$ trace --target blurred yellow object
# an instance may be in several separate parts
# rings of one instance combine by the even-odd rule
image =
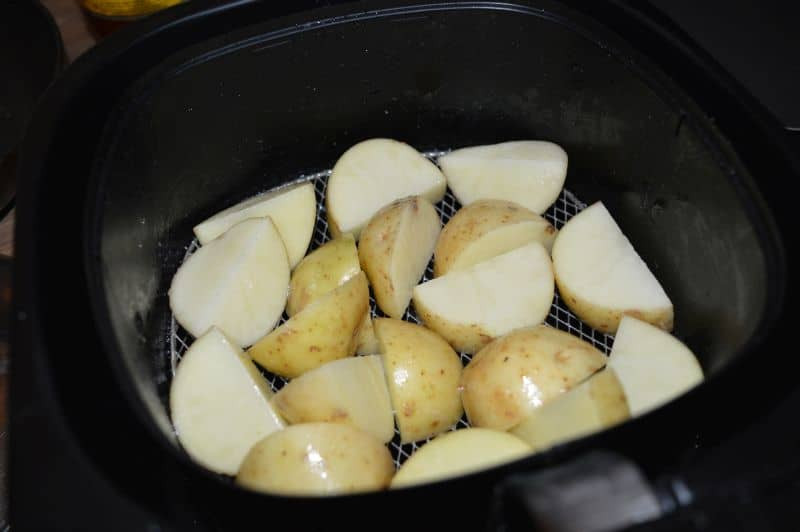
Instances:
[[[106,18],[121,19],[138,18],[180,3],[185,0],[81,0],[82,7],[90,13],[97,16]]]

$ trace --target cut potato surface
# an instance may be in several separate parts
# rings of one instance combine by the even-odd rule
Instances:
[[[353,355],[356,349],[358,330],[369,307],[369,294],[366,276],[361,272],[344,284],[316,300],[251,347],[248,352],[259,365],[278,375],[289,378],[296,377],[327,362]]]
[[[288,383],[274,396],[273,403],[279,412],[289,423],[332,422],[349,424],[371,434],[383,442],[388,442],[394,436],[394,417],[380,355],[369,355],[332,361],[306,373]]]
[[[578,317],[597,330],[608,333],[615,333],[623,314],[629,314],[669,331],[673,325],[673,304],[656,278],[625,236],[602,202],[597,202],[576,215],[561,228],[553,245],[552,254],[557,286],[564,302]]]
[[[463,412],[459,388],[462,366],[459,356],[442,338],[422,326],[399,320],[387,318],[374,319],[374,328],[380,344],[389,389],[402,444],[424,439],[447,430],[459,420]]]
[[[672,335],[650,324],[629,316],[624,316],[615,337],[608,364],[616,373],[626,394],[632,415],[637,415],[651,410],[691,389],[703,380],[703,372],[692,351]]]
[[[290,265],[292,269],[304,256],[311,240],[316,216],[316,201],[313,183],[304,183],[284,187],[255,196],[220,212],[196,226],[194,232],[200,243],[205,245],[225,232],[234,225],[250,218],[260,218],[268,216],[272,219],[285,245]]]
[[[410,196],[420,195],[435,203],[441,200],[446,190],[446,181],[438,167],[410,146],[395,140],[378,138],[367,140],[353,146],[340,157],[333,169],[327,185],[326,204],[329,228],[334,237],[344,233],[351,233],[358,239],[362,229],[377,211],[395,200]]]
[[[565,332],[543,325],[517,330],[492,342],[476,354],[464,370],[461,383],[463,405],[471,424],[475,426],[506,430],[518,424],[535,410],[571,388],[603,367],[607,358],[590,344]]]
[[[183,263],[173,278],[169,291],[169,303],[176,321],[195,337],[202,336],[212,325],[222,329],[228,337],[242,347],[250,345],[269,332],[280,318],[286,303],[290,271],[284,243],[270,218],[253,218],[235,225],[221,236],[200,248]]]
[[[294,425],[269,436],[258,443],[249,451],[235,479],[239,485],[258,491],[291,495],[330,495],[363,492],[385,488],[389,483],[394,472],[394,464],[386,446],[370,434],[348,425],[335,423],[311,423]]]
[[[396,201],[378,211],[363,230],[358,246],[358,250],[362,268],[368,276],[378,306],[388,316],[399,319],[403,316],[412,296],[412,290],[422,277],[428,264],[441,229],[441,221],[432,204],[423,197],[415,196]]]
[[[531,447],[520,439],[508,433],[489,429],[475,428],[468,428],[439,435],[414,453],[399,469],[392,480],[391,487],[397,488],[441,480],[459,476],[496,466],[521,458],[533,452]]]
[[[247,355],[218,329],[212,328],[209,332],[197,339],[184,354],[177,368],[170,390],[170,406],[173,423],[178,437],[185,450],[196,461],[212,471],[232,475],[237,472],[242,461],[251,447],[264,437],[283,428],[284,424],[270,404],[271,390]]]
[[[463,270],[454,271],[415,287],[413,293],[414,306],[419,316],[426,325],[444,338],[458,351],[474,353],[494,339],[515,329],[541,323],[549,313],[554,294],[553,270],[549,254],[539,242],[533,242]]]
[[[528,442],[537,451],[608,428],[630,418],[630,412],[626,396],[616,375],[612,369],[607,368],[599,372],[580,384],[537,409],[510,432]]]
[[[452,270],[460,270],[535,241],[540,243],[550,252],[557,230],[546,220],[537,214],[513,202],[502,200],[479,200],[459,210],[450,220],[442,230],[435,249],[434,275],[438,277]]]
[[[491,145],[470,147],[455,150],[439,158],[438,162],[452,191],[461,204],[465,206],[482,199],[497,199],[515,202],[540,215],[556,200],[564,185],[568,160],[566,152],[556,144],[544,141],[514,141]]]

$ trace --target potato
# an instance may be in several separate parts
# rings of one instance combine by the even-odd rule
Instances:
[[[435,248],[434,257],[434,275],[438,277],[452,270],[461,270],[534,241],[541,243],[549,252],[555,239],[556,229],[546,220],[537,214],[513,202],[501,200],[479,200],[459,210],[443,228]]]
[[[365,275],[361,272],[341,286],[316,300],[250,348],[248,353],[259,365],[276,374],[289,378],[296,377],[327,362],[353,355],[356,348],[356,337],[369,305],[368,286]]]
[[[375,354],[380,352],[380,346],[374,331],[373,323],[369,310],[365,316],[358,333],[356,351],[360,355],[366,355]]]
[[[438,162],[452,191],[461,204],[465,206],[482,199],[497,199],[515,202],[540,215],[557,199],[564,185],[567,171],[568,156],[561,147],[550,142],[540,141],[515,141],[491,145],[471,147],[455,150],[439,158]]]
[[[200,248],[182,264],[173,278],[169,291],[169,304],[176,321],[195,337],[202,336],[211,326],[216,326],[241,347],[248,346],[269,332],[280,318],[284,308],[289,281],[289,266],[284,244],[273,222],[268,218],[253,218],[235,225],[222,235]]]
[[[607,368],[597,373],[572,389],[556,397],[548,403],[536,409],[518,425],[510,431],[527,442],[537,451],[608,428],[630,418],[630,412],[626,396],[616,375],[612,369]]]
[[[394,140],[378,138],[360,142],[345,152],[335,164],[327,185],[326,204],[329,228],[334,237],[344,233],[352,233],[358,239],[363,228],[377,211],[395,200],[420,194],[434,204],[443,198],[447,183],[439,168],[409,145]]]
[[[369,279],[377,304],[386,315],[401,320],[411,299],[413,287],[417,284],[423,275],[432,255],[441,227],[440,219],[431,203],[418,195],[396,201],[378,211],[363,230],[358,246],[358,252],[362,267]]]
[[[301,310],[314,300],[343,284],[361,271],[356,245],[352,235],[347,234],[326,243],[305,257],[296,267],[292,273],[286,311],[288,315],[292,316]]]
[[[289,423],[336,422],[349,424],[371,434],[383,442],[391,440],[394,434],[394,419],[388,390],[380,355],[371,355],[346,358],[329,362],[304,374],[288,383],[274,396],[273,403],[278,411]]]
[[[616,373],[621,383],[630,406],[631,413],[636,416],[655,408],[687,391],[703,381],[703,371],[691,350],[670,334],[654,326],[630,316],[624,316],[617,331],[608,364]]]
[[[389,318],[374,319],[374,328],[380,344],[391,398],[402,443],[407,443],[424,439],[447,430],[459,420],[463,412],[459,388],[462,366],[460,358],[446,342],[434,333],[416,324]]]
[[[270,404],[271,390],[252,362],[235,343],[228,339],[219,329],[212,327],[207,333],[196,340],[184,354],[176,370],[170,389],[170,410],[176,433],[183,447],[194,460],[212,471],[231,475],[235,474],[249,449],[262,438],[284,427],[284,423]]]
[[[194,232],[200,243],[205,245],[225,232],[230,228],[240,222],[252,218],[260,218],[268,216],[272,219],[285,245],[291,269],[303,258],[310,243],[316,218],[316,201],[313,183],[302,183],[279,188],[253,197],[218,213],[196,226]]]
[[[562,227],[553,245],[552,255],[557,286],[564,302],[579,318],[595,329],[608,333],[615,333],[623,314],[629,314],[669,331],[673,326],[673,305],[663,288],[644,262],[601,202],[597,202],[576,215]]]
[[[334,423],[310,423],[291,426],[260,441],[248,453],[236,477],[236,483],[252,490],[285,495],[331,495],[362,492],[385,488],[389,483],[394,472],[394,465],[387,447],[371,435],[349,425]]]
[[[415,452],[398,470],[391,482],[391,488],[397,488],[437,481],[471,473],[499,465],[524,457],[532,452],[530,446],[520,439],[508,433],[484,428],[468,428],[446,433],[438,436]]]
[[[463,405],[472,426],[506,430],[515,426],[537,409],[602,368],[606,361],[606,356],[586,342],[565,332],[544,325],[519,329],[492,342],[476,354],[464,370],[461,381]]]
[[[536,325],[546,318],[550,310],[554,294],[553,272],[550,258],[542,245],[536,241],[463,270],[451,271],[447,274],[417,286],[413,292],[414,305],[418,315],[427,326],[439,334],[460,352],[475,353],[493,339],[521,327]]]

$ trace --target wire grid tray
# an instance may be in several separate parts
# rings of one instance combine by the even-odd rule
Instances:
[[[602,352],[609,354],[613,341],[613,336],[596,331],[577,318],[562,302],[556,290],[553,303],[546,321],[548,325],[570,333],[590,343]],[[314,230],[308,252],[312,251],[330,240],[324,198],[330,170],[302,176],[289,184],[304,182],[314,182],[317,204],[317,212]],[[551,207],[544,213],[544,217],[559,230],[569,219],[587,206],[565,188]],[[179,325],[171,315],[168,343],[172,377],[183,353],[187,350],[194,338]],[[401,445],[399,433],[395,428],[395,436],[388,445],[397,468],[428,440]],[[443,199],[435,207],[444,225],[462,207],[449,189]],[[259,368],[271,387],[276,392],[285,385],[288,380]],[[402,319],[415,323],[421,323],[410,305]],[[370,299],[370,310],[372,317],[383,316],[371,294]],[[420,283],[433,279],[433,261],[431,260]],[[184,262],[200,245],[195,238],[187,247]],[[470,427],[465,414],[450,430]],[[425,152],[423,154],[434,162],[446,151]],[[460,353],[462,364],[466,366],[472,358],[470,354]],[[283,323],[289,318],[284,314],[279,323]]]

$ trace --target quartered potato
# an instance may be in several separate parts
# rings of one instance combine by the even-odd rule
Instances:
[[[366,276],[361,272],[346,283],[314,301],[250,348],[247,353],[261,366],[278,375],[289,378],[296,377],[327,362],[353,355],[356,349],[357,334],[369,306],[369,296]]]
[[[434,275],[438,277],[452,270],[461,270],[535,241],[540,243],[550,252],[557,230],[546,220],[537,214],[513,202],[502,200],[479,200],[459,210],[448,222],[442,230],[436,245],[434,255]]]
[[[541,323],[549,313],[554,295],[554,285],[552,265],[548,253],[540,243],[532,242],[523,246],[465,269],[453,271],[415,287],[413,293],[414,307],[425,325],[442,336],[459,352],[475,353],[494,339],[515,329]]]
[[[467,428],[439,435],[415,452],[398,470],[391,482],[391,488],[397,488],[437,481],[467,474],[503,464],[524,457],[532,452],[531,447],[520,439],[506,432],[480,428]]]
[[[335,360],[305,373],[287,384],[274,396],[273,403],[278,411],[289,423],[332,422],[349,424],[371,434],[383,442],[388,442],[394,436],[394,418],[390,399],[380,355],[369,355]]]
[[[462,205],[467,206],[480,199],[497,199],[515,202],[540,215],[557,199],[564,185],[568,160],[566,152],[556,144],[544,141],[515,141],[492,145],[469,147],[455,150],[439,158],[438,162],[453,193]]]
[[[196,226],[194,232],[200,243],[205,245],[238,223],[251,218],[260,218],[269,216],[273,221],[286,247],[289,263],[292,268],[303,258],[310,243],[316,218],[316,201],[313,183],[305,183],[279,188],[253,197],[218,213]]]
[[[670,334],[652,325],[630,316],[624,316],[620,322],[609,359],[608,366],[615,371],[622,385],[633,415],[638,415],[657,407],[687,391],[703,381],[703,372],[693,353],[681,342]]]
[[[374,320],[375,331],[380,344],[391,398],[402,443],[407,443],[424,439],[447,430],[459,420],[463,412],[460,395],[459,385],[462,369],[460,358],[446,342],[436,334],[421,326],[396,319],[382,318]]]
[[[615,333],[623,314],[629,314],[668,331],[673,327],[673,305],[656,278],[625,236],[603,204],[598,201],[571,218],[561,229],[553,245],[552,256],[557,286],[564,302],[579,318],[595,329],[608,333]]]
[[[242,347],[250,345],[269,332],[281,317],[286,301],[290,271],[283,240],[270,218],[253,218],[235,225],[219,237],[202,246],[182,264],[173,278],[169,291],[169,303],[176,321],[195,337],[202,336],[212,325],[222,329],[229,338]]]
[[[253,490],[276,494],[295,495],[331,495],[353,493],[382,489],[388,485],[394,472],[394,465],[388,449],[382,442],[368,433],[348,425],[336,423],[310,423],[293,425],[258,442],[249,452],[243,462],[236,477],[237,484]]]
[[[379,209],[398,199],[410,196],[423,196],[432,203],[440,201],[445,194],[446,181],[438,167],[410,146],[395,140],[378,138],[364,141],[350,148],[337,161],[328,180],[326,202],[329,229],[334,237],[344,233],[351,233],[358,239],[362,229]]]
[[[513,434],[528,442],[537,451],[611,427],[629,418],[630,411],[625,393],[614,371],[610,368],[606,368],[570,390],[556,397],[548,403],[536,409],[518,425],[511,430]]]
[[[506,430],[512,428],[540,407],[571,388],[603,367],[607,361],[605,355],[586,342],[565,332],[543,325],[519,329],[490,343],[475,355],[464,370],[461,381],[463,405],[471,424],[475,426]]]
[[[411,299],[413,288],[422,277],[429,262],[441,228],[441,221],[432,204],[423,197],[415,196],[396,201],[378,211],[372,218],[362,232],[358,247],[358,252],[362,267],[369,279],[377,304],[386,315],[398,319],[402,318]]]
[[[270,404],[271,390],[248,356],[218,329],[213,328],[196,340],[183,355],[172,381],[170,391],[170,410],[176,433],[183,447],[194,460],[212,471],[231,475],[236,474],[243,459],[253,445],[266,436],[283,428],[285,424]]]

